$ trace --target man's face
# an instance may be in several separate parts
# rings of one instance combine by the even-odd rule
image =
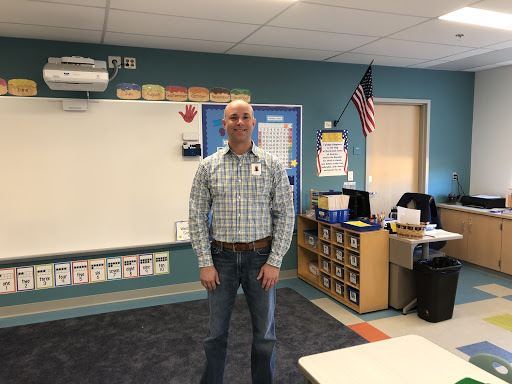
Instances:
[[[244,102],[235,102],[227,105],[225,112],[225,117],[223,120],[223,124],[227,132],[229,143],[238,144],[251,143],[251,135],[257,120],[253,118],[253,111],[251,106]]]

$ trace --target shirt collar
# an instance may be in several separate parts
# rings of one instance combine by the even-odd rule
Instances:
[[[261,153],[261,149],[257,146],[255,144],[253,140],[251,140],[252,144],[252,146],[249,152],[252,152],[255,156],[259,158]],[[223,155],[227,154],[231,150],[228,144],[225,147],[220,150],[220,154]]]

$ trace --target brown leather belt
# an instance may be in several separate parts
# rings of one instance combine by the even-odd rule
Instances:
[[[233,243],[221,242],[217,240],[212,240],[217,246],[231,250],[235,252],[239,252],[258,249],[263,248],[269,245],[273,237],[269,236],[268,237],[251,242],[247,243]]]

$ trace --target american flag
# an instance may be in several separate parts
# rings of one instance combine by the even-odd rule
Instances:
[[[371,65],[370,65],[365,73],[351,99],[358,111],[360,118],[364,135],[365,137],[375,129],[373,97],[372,72]]]
[[[322,142],[321,144],[322,136],[322,132],[321,130],[317,130],[317,176],[319,176],[321,172],[320,155],[322,151]]]

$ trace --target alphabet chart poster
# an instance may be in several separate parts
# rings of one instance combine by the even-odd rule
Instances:
[[[135,255],[56,263],[31,266],[4,268],[0,270],[0,294],[21,292],[86,284],[106,282],[121,279],[147,277],[166,274],[170,274],[170,259],[169,252],[158,252]]]
[[[252,105],[256,122],[252,135],[252,139],[257,146],[262,148],[277,156],[285,167],[290,183],[293,188],[295,208],[296,213],[301,212],[301,140],[302,106],[270,105]],[[202,123],[203,157],[207,157],[226,145],[228,137],[222,122],[224,111],[226,104],[210,104],[204,103],[202,107]]]

